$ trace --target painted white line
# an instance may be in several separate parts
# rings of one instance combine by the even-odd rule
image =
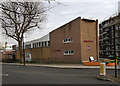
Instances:
[[[8,74],[0,74],[2,76],[8,76]]]

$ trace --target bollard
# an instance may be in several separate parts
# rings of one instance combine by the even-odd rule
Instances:
[[[102,63],[104,62],[100,63],[100,75],[106,75],[106,63]]]

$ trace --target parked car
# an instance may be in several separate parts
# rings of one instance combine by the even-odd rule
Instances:
[[[109,54],[108,59],[110,59],[114,60],[115,58],[115,56],[114,55],[110,55]],[[117,56],[117,59],[120,60],[120,57]]]

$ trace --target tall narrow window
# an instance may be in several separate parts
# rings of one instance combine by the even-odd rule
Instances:
[[[44,45],[47,46],[47,41],[46,42],[45,40]]]
[[[42,47],[44,47],[44,42],[42,42]]]
[[[39,47],[41,47],[40,41],[39,43]]]

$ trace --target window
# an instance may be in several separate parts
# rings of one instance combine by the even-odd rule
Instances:
[[[36,48],[40,45],[38,43],[33,43],[33,48]]]
[[[42,42],[39,42],[39,47],[42,47]]]
[[[44,45],[47,46],[47,42],[45,40]]]
[[[25,45],[25,49],[27,49],[31,48],[31,44],[27,44],[29,45]]]
[[[71,42],[72,40],[72,39],[71,37],[70,39],[67,40]]]
[[[66,38],[68,39],[64,39],[63,42],[64,43],[66,43],[73,42],[72,38]]]
[[[44,42],[42,42],[42,48],[44,46]]]
[[[71,50],[69,51],[64,51],[64,55],[73,55],[75,53]]]
[[[50,41],[48,41],[48,46],[50,46]]]
[[[41,43],[39,41],[39,47],[41,47]]]

